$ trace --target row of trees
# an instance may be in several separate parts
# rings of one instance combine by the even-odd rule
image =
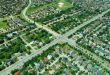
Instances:
[[[29,42],[33,40],[40,42],[38,43],[43,42],[41,43],[45,44],[49,43],[52,39],[48,38],[50,37],[53,36],[44,30],[40,29],[37,31],[37,30],[34,32],[26,34],[27,41],[29,41]],[[38,47],[39,47],[39,46],[38,45]]]
[[[1,62],[5,62],[5,64],[0,64],[2,66],[1,69],[4,69],[4,65],[6,68],[6,64],[8,67],[7,62],[10,60],[11,63],[13,63],[17,60],[14,59],[14,60],[11,59],[14,54],[15,53],[19,53],[17,52],[23,53],[24,52],[28,52],[26,49],[24,44],[20,38],[16,38],[18,39],[12,42],[9,43],[12,45],[6,46],[2,49],[0,51],[0,60]]]

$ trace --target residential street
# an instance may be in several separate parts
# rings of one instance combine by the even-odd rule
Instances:
[[[100,18],[110,11],[110,9],[107,10],[96,16],[89,20],[74,28],[70,30],[64,34],[63,35],[59,34],[51,29],[50,30],[47,26],[43,26],[43,25],[36,22],[33,21],[35,20],[30,19],[26,14],[27,11],[31,5],[32,1],[31,3],[31,0],[29,0],[29,4],[28,5],[22,12],[22,17],[27,21],[30,23],[35,23],[35,25],[39,28],[41,28],[45,30],[49,33],[56,37],[56,39],[55,39],[48,44],[47,44],[39,49],[37,50],[36,51],[36,52],[29,55],[22,59],[23,60],[18,61],[5,69],[1,71],[0,70],[0,75],[6,75],[11,72],[11,71],[16,69],[22,67],[24,63],[36,56],[47,50],[49,48],[57,44],[58,43],[62,42],[66,43],[65,42],[72,46],[73,47],[77,48],[78,49],[83,53],[88,55],[92,55],[93,56],[92,58],[98,62],[102,64],[101,65],[105,67],[106,69],[110,70],[110,64],[109,62],[105,60],[105,61],[100,57],[93,53],[92,53],[88,50],[83,48],[76,44],[76,42],[74,40],[67,38],[78,30],[85,26],[90,24],[92,22]],[[32,50],[34,50],[36,49],[32,47],[22,36],[22,34],[20,37],[23,41],[24,43],[30,47],[31,47]],[[53,64],[55,63],[59,60],[56,60],[56,61],[49,66],[55,65]],[[37,29],[33,29],[32,31],[36,30]],[[13,40],[17,38],[16,36],[14,39],[11,40]],[[25,35],[24,33],[23,35]]]

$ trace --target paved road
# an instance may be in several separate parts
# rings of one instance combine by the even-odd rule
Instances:
[[[78,49],[85,54],[94,56],[92,58],[97,61],[101,63],[102,66],[109,70],[110,70],[110,66],[109,68],[108,66],[110,63],[107,61],[98,56],[94,53],[90,52],[89,50],[85,49],[80,46],[77,45],[74,40],[66,38],[64,39],[65,41],[66,42],[73,47],[77,48]]]
[[[84,47],[78,46],[76,43],[75,46],[72,44],[70,43],[72,43],[72,39],[71,41],[67,41],[69,42],[67,43],[73,47],[77,48],[79,50],[85,54],[88,55],[92,55],[92,58],[96,61],[100,63],[101,63],[102,66],[109,70],[110,70],[110,63],[107,61],[98,56],[94,53],[93,53],[88,50],[83,48]],[[74,42],[75,41],[73,41],[73,42]]]
[[[54,40],[48,44],[39,49],[34,53],[28,56],[27,56],[21,60],[16,62],[16,63],[12,65],[1,71],[0,70],[0,75],[6,75],[12,71],[13,70],[18,68],[24,64],[24,62],[25,62],[40,54],[44,51],[45,51],[49,48],[58,43],[58,41],[61,39],[57,40],[59,39],[56,39]]]
[[[10,40],[3,42],[5,43],[0,44],[1,47],[3,44],[8,44],[8,43],[17,39],[17,37],[15,37]],[[18,33],[22,32],[26,30],[26,28],[25,28],[22,30],[18,31]],[[23,35],[26,33],[22,34]],[[31,31],[32,31],[32,30],[31,29]]]
[[[0,17],[0,21],[8,20],[9,19],[13,17],[14,16],[7,16],[9,17],[1,18]]]
[[[31,0],[29,0],[29,3],[27,7],[23,10],[22,15],[23,18],[30,23],[35,23],[35,25],[39,28],[41,28],[47,31],[57,37],[58,36],[60,35],[47,27],[42,25],[43,24],[40,24],[29,18],[26,14],[27,11],[31,5],[32,1],[31,3]]]
[[[21,35],[20,37],[24,43],[28,46],[33,50],[35,51],[35,48],[30,45],[30,43],[28,43]]]
[[[0,46],[5,45],[3,44],[8,44],[8,43],[17,39],[19,37],[14,37],[14,38],[8,41],[3,42],[5,43],[0,44]],[[31,32],[32,32],[38,29],[39,28],[36,28],[30,31]],[[20,32],[27,30],[26,29],[25,27],[23,30],[19,31]],[[25,33],[24,33],[19,36],[23,36],[27,34]]]
[[[67,37],[74,33],[78,30],[83,27],[96,20],[103,16],[110,11],[110,9],[107,10],[96,16],[88,21],[84,22],[84,23],[76,27],[75,28],[70,30],[64,34],[62,35],[66,37]]]
[[[60,41],[65,39],[65,38],[62,37],[67,37],[74,33],[81,28],[95,20],[101,17],[105,14],[110,11],[110,9],[108,9],[108,10],[104,12],[101,14],[100,14],[97,16],[93,18],[86,22],[85,22],[77,27],[69,31],[62,36],[57,38],[57,39],[54,40],[50,43],[44,46],[38,50],[34,53],[28,56],[27,56],[20,61],[18,61],[14,64],[1,71],[0,70],[0,75],[6,75],[12,71],[13,70],[18,68],[24,64],[24,62],[25,62],[31,59],[39,54],[40,54],[44,51],[45,51],[50,47],[56,44]],[[34,23],[34,21],[28,18],[28,16],[26,16],[26,12],[30,6],[31,4],[31,0],[29,0],[29,5],[24,9],[22,14],[24,14],[22,16],[28,21],[31,23]],[[38,23],[35,22],[35,24],[40,28],[42,28],[46,30],[50,33],[57,37],[57,36],[61,36],[60,35],[53,31],[49,29],[48,28],[38,24]],[[68,41],[70,45],[75,46],[76,45],[75,42],[70,39],[66,39],[67,40],[66,43]],[[95,55],[93,53],[94,58],[96,59],[96,58],[100,61],[102,61],[102,59],[101,59]],[[104,67],[106,63],[104,63],[103,65]],[[88,51],[86,51],[89,53],[92,53]]]

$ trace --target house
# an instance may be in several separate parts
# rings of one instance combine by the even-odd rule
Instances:
[[[47,58],[50,60],[52,57],[52,55],[48,55]]]
[[[13,36],[13,34],[11,33],[9,34],[7,34],[6,37],[7,39],[11,39]]]
[[[14,75],[20,75],[20,72],[15,72]]]
[[[48,60],[48,57],[45,57],[44,60],[46,62],[48,62],[49,58]]]
[[[72,65],[72,68],[74,71],[78,71],[78,68],[74,65]]]
[[[53,75],[55,72],[55,70],[50,70],[49,73],[51,75]]]
[[[93,65],[89,64],[87,66],[88,71],[92,71],[92,66]]]
[[[66,64],[68,65],[66,66],[70,66],[71,68],[72,64],[69,60]]]

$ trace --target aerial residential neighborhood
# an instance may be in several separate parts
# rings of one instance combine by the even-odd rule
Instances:
[[[110,75],[110,0],[0,0],[0,75]]]

